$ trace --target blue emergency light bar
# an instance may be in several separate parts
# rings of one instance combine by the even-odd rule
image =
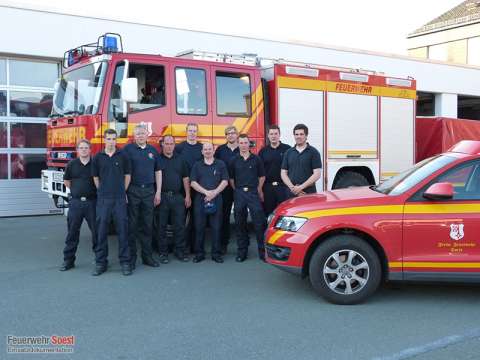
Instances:
[[[73,66],[71,65],[75,64],[74,52],[73,51],[69,51],[68,54],[68,60],[67,62],[68,66]]]
[[[85,44],[70,50],[66,51],[64,55],[63,68],[67,68],[81,61],[82,59],[103,54],[106,54],[119,52],[123,52],[123,48],[122,39],[120,34],[114,33],[106,33],[98,38],[96,43]]]
[[[109,53],[116,52],[118,51],[117,42],[117,38],[112,36],[107,36],[106,34],[103,39],[103,48],[104,52]]]

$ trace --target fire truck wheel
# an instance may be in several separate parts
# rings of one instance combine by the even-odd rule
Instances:
[[[366,186],[370,185],[368,179],[363,175],[357,172],[351,171],[345,171],[339,174],[333,185],[333,189],[340,189],[355,186],[353,187],[360,186]]]
[[[377,289],[381,280],[381,265],[378,256],[371,246],[362,239],[353,235],[336,235],[326,240],[317,247],[311,259],[309,266],[309,273],[311,284],[317,293],[331,303],[345,305],[360,303],[373,294]]]

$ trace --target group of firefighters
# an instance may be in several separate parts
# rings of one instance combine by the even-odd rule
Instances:
[[[273,125],[268,130],[268,144],[256,155],[250,151],[250,140],[247,134],[239,134],[234,125],[225,128],[226,142],[215,150],[211,142],[199,143],[198,138],[198,125],[190,122],[186,127],[187,140],[177,145],[172,135],[165,135],[161,141],[161,154],[148,141],[148,128],[140,123],[134,130],[134,141],[121,149],[117,149],[117,132],[108,128],[104,134],[105,149],[91,159],[91,146],[88,140],[80,140],[77,145],[77,158],[68,163],[64,176],[65,185],[70,189],[69,209],[67,218],[68,232],[65,242],[64,259],[59,271],[64,271],[74,268],[82,221],[86,220],[92,235],[92,246],[95,256],[95,265],[92,275],[97,276],[107,271],[108,259],[108,246],[107,237],[112,219],[118,236],[119,259],[123,275],[131,275],[136,266],[138,241],[143,265],[154,267],[169,263],[169,246],[166,227],[170,223],[173,236],[173,252],[179,261],[190,262],[189,252],[193,255],[193,262],[198,263],[205,259],[205,232],[208,223],[211,231],[211,259],[218,263],[223,263],[230,237],[230,216],[233,206],[237,237],[237,252],[235,260],[240,263],[247,259],[249,243],[247,217],[249,212],[254,227],[260,260],[265,260],[264,234],[266,226],[266,215],[272,213],[276,206],[286,199],[316,192],[315,182],[320,179],[322,167],[320,153],[307,142],[309,128],[302,124],[295,125],[293,132],[295,144],[292,148],[280,141],[280,127]],[[158,261],[153,256],[153,244],[158,245],[159,256]]]

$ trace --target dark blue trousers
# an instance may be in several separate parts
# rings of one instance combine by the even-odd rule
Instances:
[[[212,249],[211,253],[212,257],[221,256],[221,235],[222,213],[222,197],[218,196],[213,200],[216,204],[217,210],[214,214],[206,214],[204,208],[204,197],[198,194],[195,200],[194,205],[195,237],[195,256],[205,256],[204,241],[205,243],[205,229],[208,221],[210,226],[211,232]]]
[[[288,193],[291,193],[289,189],[283,184],[273,185],[270,183],[265,183],[263,188],[264,198],[264,206],[265,212],[267,216],[271,214],[280,203],[284,201],[288,198]]]
[[[131,184],[128,189],[128,217],[129,245],[131,258],[131,262],[135,264],[137,257],[137,242],[141,243],[141,253],[142,259],[148,259],[152,258],[152,243],[154,204],[155,189],[153,185],[145,187],[138,186]]]
[[[195,252],[195,221],[194,216],[195,218],[195,212],[194,210],[197,197],[200,196],[198,193],[191,188],[191,198],[192,204],[190,208],[186,209],[185,216],[187,220],[186,225],[184,230],[185,246],[187,252]]]
[[[108,262],[108,239],[107,239],[110,222],[113,219],[118,237],[119,255],[121,265],[130,263],[130,253],[128,241],[128,222],[126,197],[121,198],[98,198],[97,201],[96,214],[97,232],[98,234],[95,252],[96,264],[106,266]]]
[[[264,232],[266,228],[266,220],[261,201],[256,189],[250,189],[249,191],[245,191],[241,188],[236,188],[234,192],[234,213],[237,230],[237,256],[247,256],[248,254],[249,239],[248,235],[247,220],[248,212],[249,210],[253,224],[256,237],[259,255],[263,256],[265,252],[264,241]]]
[[[96,215],[96,200],[90,200],[82,201],[79,199],[75,199],[71,198],[69,202],[69,208],[67,218],[68,233],[65,240],[64,257],[64,262],[74,262],[76,258],[75,255],[79,242],[80,230],[84,219],[85,219],[91,232],[92,240],[92,250],[95,251],[96,237],[96,226],[95,221]]]
[[[222,194],[223,210],[222,208],[223,214],[222,224],[221,237],[221,243],[224,247],[228,245],[231,234],[231,229],[230,218],[233,202],[233,190],[229,185],[223,190]]]
[[[180,257],[184,256],[185,252],[185,201],[182,194],[178,193],[163,192],[161,202],[159,206],[158,217],[158,245],[159,253],[163,255],[168,255],[168,244],[166,231],[169,218],[171,219],[171,223],[173,234],[173,239],[175,246],[175,254]]]

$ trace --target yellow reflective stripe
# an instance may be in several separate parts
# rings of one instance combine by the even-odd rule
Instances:
[[[259,114],[264,109],[262,85],[260,84],[252,95],[251,101],[252,113],[250,117],[237,117],[231,125],[235,126],[240,133],[247,133],[248,131],[255,122]],[[221,137],[223,140],[214,140],[215,145],[224,143],[225,129],[229,124],[222,125],[202,124],[198,124],[198,134],[199,138],[206,137],[208,141],[211,136],[216,137]],[[178,137],[184,136],[186,132],[186,122],[184,123],[176,123],[168,124],[160,136],[171,134]],[[109,128],[115,129],[115,122],[103,122],[100,127],[96,129],[94,136],[91,140],[91,144],[100,144],[102,141],[104,131]],[[133,136],[133,131],[137,123],[128,123],[127,134],[128,137]],[[129,142],[129,138],[117,138],[117,143],[122,144]]]
[[[367,206],[344,208],[339,208],[319,210],[308,211],[295,214],[295,216],[309,218],[309,219],[314,218],[327,216],[348,215],[356,215],[379,214],[401,214],[403,211],[403,205],[385,205],[381,206]]]
[[[292,77],[277,76],[278,87],[283,88],[304,89],[311,90],[326,91],[326,81],[319,80],[313,79],[303,79]]]
[[[407,214],[460,214],[475,213],[480,212],[480,203],[471,203],[469,204],[443,204],[421,205],[405,205],[404,213]]]
[[[376,155],[378,151],[374,150],[329,150],[328,153],[330,155]]]
[[[286,233],[286,232],[282,230],[278,230],[272,234],[269,238],[267,242],[270,244],[274,244],[280,237]]]
[[[376,86],[365,84],[319,80],[313,79],[304,79],[291,77],[279,76],[277,79],[279,88],[284,88],[303,89],[312,90],[334,92],[358,94],[401,98],[416,99],[416,90],[410,89],[406,89],[384,86]]]
[[[402,262],[389,262],[389,267],[394,268],[402,267]]]
[[[252,96],[252,113],[250,117],[236,117],[232,124],[219,125],[205,124],[198,124],[199,128],[199,136],[225,137],[225,127],[232,125],[236,127],[239,133],[247,133],[250,128],[257,119],[259,114],[264,108],[262,88],[260,84]],[[173,123],[167,126],[161,135],[171,134],[175,136],[183,136],[186,132],[186,123]]]
[[[295,216],[303,217],[311,219],[313,218],[330,216],[351,215],[391,214],[459,214],[480,213],[480,204],[476,203],[471,204],[445,204],[423,205],[393,205],[371,206],[365,206],[345,208],[339,208],[308,211],[295,214]]]
[[[198,124],[198,136],[201,137],[211,137],[209,136],[225,137],[224,131],[226,126],[222,125]],[[186,123],[174,123],[166,126],[165,130],[163,131],[162,136],[169,134],[178,137],[185,136],[186,132]]]
[[[391,177],[399,174],[399,172],[382,172],[381,175],[383,177]]]
[[[105,130],[110,128],[111,129],[115,129],[115,122],[103,122],[100,127],[96,129],[94,136],[90,141],[93,144],[100,144],[102,141]],[[128,124],[127,132],[127,136],[132,133],[134,128],[137,124]],[[120,144],[128,142],[128,138],[117,138],[117,143],[121,143]]]
[[[77,126],[79,127],[60,128],[54,129],[50,129],[49,138],[50,136],[50,143],[54,144],[54,145],[58,144],[62,145],[63,144],[76,144],[80,139],[84,139],[85,137],[86,130],[84,126]]]
[[[234,122],[234,124],[240,133],[248,133],[248,131],[256,120],[257,120],[258,113],[263,110],[264,106],[263,102],[261,102],[255,111],[255,113],[251,116],[247,122],[243,127],[243,128],[236,126]]]

